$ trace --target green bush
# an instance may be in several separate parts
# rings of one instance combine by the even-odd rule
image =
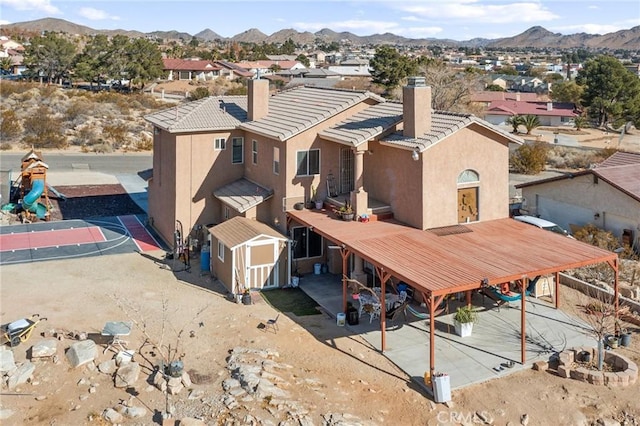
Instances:
[[[194,90],[190,92],[190,100],[194,101],[197,100],[205,98],[210,96],[210,93],[207,87],[199,87]]]
[[[549,148],[547,142],[538,141],[531,143],[526,143],[520,146],[510,157],[510,167],[513,172],[518,173],[531,175],[532,174],[537,174],[544,170],[547,160]]]

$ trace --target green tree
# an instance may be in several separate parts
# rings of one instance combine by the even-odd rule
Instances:
[[[74,62],[74,75],[78,78],[87,81],[91,84],[105,78],[107,73],[107,65],[109,49],[109,41],[107,35],[96,35],[89,40],[80,54],[76,58]]]
[[[574,81],[565,81],[554,83],[551,87],[551,91],[550,95],[552,100],[556,102],[568,102],[573,103],[579,106],[584,87],[579,85]]]
[[[129,42],[126,53],[127,61],[125,68],[125,73],[129,80],[129,85],[133,84],[140,85],[140,89],[143,90],[146,83],[154,80],[160,77],[163,72],[163,65],[161,53],[157,45],[149,40],[142,38],[137,38]]]
[[[490,84],[484,89],[488,91],[504,92],[505,90],[504,88],[498,85],[494,84]]]
[[[574,121],[574,125],[577,131],[578,130],[579,131],[583,129],[587,124],[587,118],[581,115],[580,116],[576,116],[573,121]]]
[[[526,129],[526,135],[530,135],[532,130],[540,126],[540,121],[538,117],[538,116],[530,114],[523,116],[522,119],[522,125],[524,125]]]
[[[602,55],[590,60],[585,63],[584,68],[579,71],[576,82],[585,88],[581,98],[582,103],[587,109],[589,116],[594,119],[598,126],[606,126],[613,122],[633,121],[636,126],[640,126],[640,80],[631,72],[625,68],[619,60],[611,56]]]
[[[537,174],[544,170],[546,165],[549,148],[547,142],[537,141],[536,142],[523,144],[510,155],[510,167],[513,172],[518,173],[531,175],[532,174]]]
[[[503,66],[497,70],[497,73],[507,75],[519,75],[518,71],[512,66],[507,65]]]
[[[303,54],[301,54],[296,57],[296,61],[300,62],[308,68],[310,66],[310,62],[308,58],[308,57]]]
[[[33,37],[26,49],[25,53],[24,62],[31,74],[45,79],[50,83],[60,80],[71,70],[76,52],[76,45],[61,35],[54,33],[47,33],[46,35]]]
[[[290,55],[294,54],[296,48],[295,44],[291,38],[288,38],[285,42],[280,49],[280,54]]]
[[[518,133],[518,129],[521,124],[523,124],[523,117],[519,115],[515,115],[510,117],[505,120],[505,124],[510,125],[511,125],[513,130],[512,132],[514,133]]]
[[[388,92],[399,86],[403,79],[411,75],[416,74],[417,70],[417,66],[416,62],[407,57],[402,55],[394,48],[390,46],[385,45],[377,48],[375,54],[370,63],[372,78],[373,83],[383,86]]]
[[[11,70],[13,66],[13,61],[11,57],[4,57],[0,58],[0,69],[3,71],[7,72],[11,71]]]

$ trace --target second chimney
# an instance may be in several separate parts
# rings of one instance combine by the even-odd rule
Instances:
[[[269,92],[269,80],[256,79],[254,80],[249,80],[248,85],[248,106],[247,117],[249,121],[253,121],[258,120],[264,117],[268,114]]]
[[[417,138],[422,136],[431,130],[431,87],[426,85],[424,77],[409,77],[407,86],[403,87],[403,135],[409,137]]]

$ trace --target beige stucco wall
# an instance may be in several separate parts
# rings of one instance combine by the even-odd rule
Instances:
[[[462,170],[471,169],[480,174],[479,195],[479,220],[484,221],[508,217],[508,144],[506,140],[498,141],[492,138],[497,137],[480,127],[475,125],[472,129],[466,128],[432,146],[422,153],[418,162],[411,159],[411,151],[386,146],[376,143],[369,144],[374,154],[364,156],[365,190],[374,198],[388,203],[393,209],[395,219],[421,229],[453,225],[458,223],[457,188],[457,179]]]
[[[607,215],[614,215],[629,222],[629,228],[634,229],[634,234],[638,236],[640,225],[640,203],[601,179],[595,185],[593,174],[588,174],[568,179],[542,183],[522,188],[522,195],[527,201],[527,208],[533,214],[539,214],[536,202],[536,195],[564,203],[569,207],[562,212],[564,217],[557,217],[546,218],[557,222],[566,228],[568,223],[582,226],[592,222],[597,226],[613,231],[618,238],[622,233],[621,229],[611,229],[606,222]],[[571,206],[590,211],[587,220],[576,219],[577,212],[572,215]],[[592,215],[599,212],[600,218],[596,220]]]
[[[176,135],[161,131],[154,139],[154,177],[149,186],[149,215],[154,218],[154,226],[166,241],[172,244],[176,220],[182,223],[185,236],[197,225],[204,225],[221,222],[223,213],[222,204],[212,195],[214,190],[242,177],[244,172],[244,164],[231,164],[232,151],[231,146],[231,138],[245,136],[240,132],[200,133],[194,134]],[[225,150],[214,150],[214,138],[226,138],[227,146]],[[247,157],[246,138],[245,140],[245,162]]]
[[[221,261],[218,256],[218,241],[215,237],[211,236],[211,272],[225,287],[229,292],[233,292],[233,278],[232,274],[233,268],[232,251],[227,247],[225,247],[224,262]]]

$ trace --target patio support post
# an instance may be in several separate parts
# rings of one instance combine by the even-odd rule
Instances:
[[[526,297],[526,289],[528,285],[528,278],[526,277],[519,281],[521,288],[521,362],[523,365],[526,361],[526,303],[525,305]]]
[[[560,288],[560,276],[559,271],[556,271],[555,276],[555,283],[554,296],[555,308],[558,309],[560,304],[559,290]]]
[[[343,312],[346,313],[347,311],[347,280],[348,276],[347,274],[349,251],[343,247],[340,251],[342,258],[342,272],[343,294]]]
[[[472,302],[471,301],[471,297],[472,293],[471,290],[467,290],[465,293],[466,299],[466,303],[467,307],[470,307]]]
[[[366,151],[366,145],[365,147],[353,148],[354,156],[354,189],[351,194],[351,201],[356,215],[359,216],[367,213],[368,207],[368,197],[366,191],[364,191],[363,186],[364,155]],[[358,149],[363,148],[365,149]]]
[[[429,348],[430,352],[429,356],[430,368],[430,375],[432,382],[434,377],[435,371],[435,313],[434,315],[436,303],[435,302],[433,292],[429,292],[429,314],[430,312],[429,321]]]
[[[381,282],[381,314],[380,318],[381,330],[381,350],[383,353],[386,349],[386,299],[386,282],[390,279],[391,275],[382,268],[375,267]]]
[[[611,261],[606,262],[613,268],[614,272],[614,319],[616,320],[618,319],[619,301],[619,292],[618,294],[619,288],[619,276],[618,259],[617,257]]]

